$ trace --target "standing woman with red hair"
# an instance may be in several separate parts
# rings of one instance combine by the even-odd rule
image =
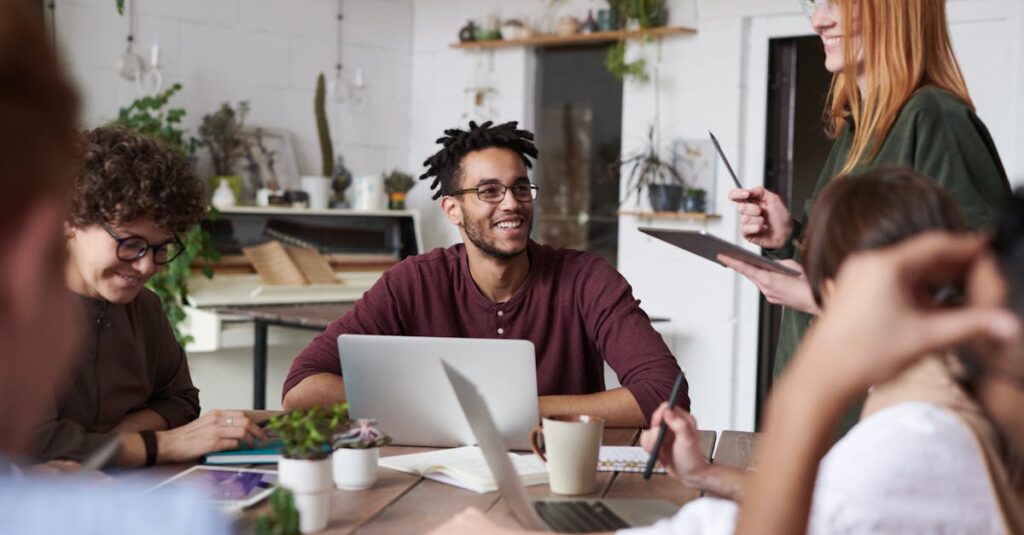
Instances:
[[[761,187],[732,190],[729,198],[739,205],[743,237],[799,270],[794,244],[802,237],[804,221],[820,192],[837,177],[864,173],[882,165],[905,165],[934,180],[955,198],[970,228],[983,228],[992,224],[999,208],[1010,195],[1009,183],[991,136],[975,111],[950,41],[944,0],[800,0],[816,32],[821,36],[826,54],[825,68],[834,74],[825,115],[828,133],[835,141],[814,192],[797,221],[778,195]],[[774,366],[775,377],[785,368],[817,309],[807,279],[781,275],[726,257],[721,261],[753,281],[770,302],[784,306]]]

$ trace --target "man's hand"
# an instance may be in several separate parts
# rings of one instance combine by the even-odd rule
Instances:
[[[792,233],[793,227],[791,214],[779,195],[760,187],[745,189],[735,189],[729,192],[729,199],[738,204],[737,209],[741,216],[741,228],[744,238],[748,241],[763,248],[776,249],[785,245]]]
[[[641,433],[640,444],[650,454],[656,441],[660,424],[664,421],[667,425],[664,440],[658,454],[658,460],[672,477],[685,482],[687,476],[696,475],[710,466],[700,451],[700,443],[695,419],[692,415],[678,407],[669,407],[667,403],[662,403],[652,415],[651,428]]]

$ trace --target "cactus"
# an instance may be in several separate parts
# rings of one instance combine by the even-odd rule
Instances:
[[[322,168],[321,175],[329,178],[332,174],[334,163],[333,147],[330,134],[325,107],[326,93],[326,85],[323,73],[319,73],[317,80],[314,102],[314,109],[320,145],[322,161]]]

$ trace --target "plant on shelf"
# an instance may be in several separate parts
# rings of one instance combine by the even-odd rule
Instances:
[[[332,190],[332,176],[334,169],[334,153],[326,111],[326,83],[323,73],[318,73],[314,95],[314,115],[321,154],[320,173],[301,177],[302,190],[309,194],[309,207],[315,209],[325,209],[329,207]]]
[[[330,494],[333,487],[331,464],[331,438],[348,425],[348,404],[337,404],[326,410],[319,407],[293,411],[276,416],[271,419],[267,428],[277,432],[282,442],[282,458],[278,463],[279,484],[293,493],[299,517],[300,530],[304,533],[319,531],[326,527],[330,502]]]
[[[235,165],[244,155],[249,142],[244,130],[244,120],[249,111],[248,101],[240,101],[236,109],[226,102],[215,112],[203,116],[199,129],[200,145],[208,149],[215,174],[209,183],[214,193],[214,206],[223,207],[232,205],[241,200],[243,193],[242,180],[235,172]],[[234,202],[228,197],[229,193],[234,195]]]
[[[384,175],[384,187],[388,197],[388,208],[393,209],[400,210],[405,208],[405,202],[408,191],[415,185],[415,181],[411,175],[401,172],[396,169]]]
[[[159,296],[165,313],[179,342],[184,345],[192,341],[192,337],[181,334],[180,325],[186,316],[183,306],[188,290],[188,279],[191,275],[193,262],[198,259],[205,261],[201,272],[208,278],[213,278],[213,272],[208,263],[219,260],[221,256],[214,246],[211,235],[199,224],[180,236],[184,245],[184,252],[149,279],[147,286]],[[127,107],[119,108],[118,117],[114,124],[160,140],[193,162],[198,140],[186,133],[181,124],[186,112],[183,108],[168,108],[170,100],[183,86],[175,84],[164,92],[151,96],[139,97]],[[216,209],[210,208],[207,219],[215,219],[217,215]]]
[[[702,213],[706,211],[706,191],[701,188],[686,188],[683,203],[683,211],[693,213]]]
[[[337,487],[348,490],[359,490],[369,488],[376,482],[379,453],[379,448],[390,444],[391,438],[379,430],[375,419],[356,419],[348,430],[335,435],[333,442],[334,451],[332,455],[334,480]]]
[[[646,142],[642,148],[621,158],[609,166],[608,171],[611,177],[625,169],[626,189],[627,193],[622,202],[623,204],[635,194],[638,206],[643,191],[647,190],[651,207],[655,211],[679,211],[685,183],[682,176],[672,164],[661,157],[659,148],[655,138],[655,130],[652,125],[648,130]]]
[[[296,509],[294,497],[291,491],[283,488],[278,488],[271,495],[269,499],[270,505],[270,511],[256,519],[253,527],[255,535],[299,535],[299,515]]]
[[[664,0],[609,0],[610,8],[618,12],[619,20],[623,21],[628,29],[630,25],[634,25],[642,31],[652,27],[663,25],[666,18],[666,11],[664,5]],[[647,83],[650,78],[648,73],[646,60],[642,58],[631,61],[626,61],[626,48],[624,35],[619,41],[610,47],[605,57],[605,67],[612,75],[621,80],[633,79],[641,83]]]

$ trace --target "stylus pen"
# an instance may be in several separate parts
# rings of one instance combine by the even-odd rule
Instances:
[[[667,426],[664,418],[659,427],[657,438],[644,471],[643,477],[645,480],[650,479],[660,450],[663,442]],[[669,409],[675,406],[682,388],[684,376],[681,371],[676,380],[671,393],[669,401]]]

